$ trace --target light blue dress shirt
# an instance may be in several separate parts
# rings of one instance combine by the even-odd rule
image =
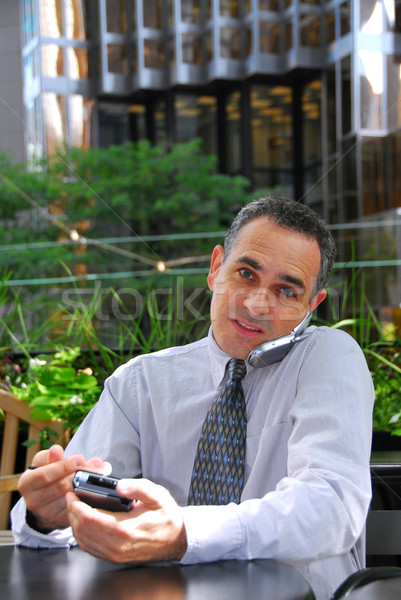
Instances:
[[[82,453],[88,458],[99,456],[113,464],[113,473],[119,476],[145,477],[166,487],[182,508],[188,540],[187,552],[181,561],[185,564],[230,559],[274,558],[297,567],[310,582],[319,600],[327,600],[336,587],[351,573],[364,565],[364,526],[371,496],[369,463],[372,425],[373,385],[362,351],[354,340],[345,332],[325,327],[309,327],[310,336],[292,349],[282,362],[258,370],[248,365],[243,384],[248,418],[245,481],[241,503],[224,506],[186,506],[194,458],[203,421],[209,407],[215,398],[229,357],[215,343],[211,330],[208,337],[192,344],[137,357],[120,367],[106,382],[101,398],[73,438],[67,449],[68,454]],[[13,510],[13,529],[17,543],[35,547],[68,546],[75,543],[70,529],[58,530],[46,535],[35,532],[25,522],[25,505],[22,499]]]

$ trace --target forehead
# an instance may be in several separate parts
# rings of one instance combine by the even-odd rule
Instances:
[[[239,256],[249,256],[260,261],[262,266],[267,262],[275,262],[279,264],[286,264],[290,268],[300,269],[316,277],[320,267],[320,249],[317,241],[313,238],[292,230],[281,227],[266,217],[258,217],[244,225],[239,231],[237,237],[229,255],[229,259],[237,260]]]

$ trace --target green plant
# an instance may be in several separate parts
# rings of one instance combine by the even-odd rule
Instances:
[[[26,369],[22,369],[19,377],[15,383],[10,386],[10,391],[20,400],[28,403],[32,407],[31,418],[41,420],[50,420],[61,419],[73,434],[84,417],[97,401],[101,389],[90,367],[81,369],[74,366],[81,353],[80,348],[60,348],[53,356],[41,355],[29,360]],[[44,431],[42,435],[42,441],[51,438],[50,431]]]

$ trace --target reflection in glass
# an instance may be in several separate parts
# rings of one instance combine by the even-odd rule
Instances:
[[[212,96],[203,96],[176,94],[175,100],[176,138],[178,142],[185,142],[195,138],[201,138],[202,142],[202,151],[206,154],[217,154],[217,128],[216,124],[217,106],[216,99]]]
[[[309,15],[302,15],[300,18],[300,33],[301,45],[305,47],[320,47],[320,18]]]
[[[182,62],[186,63],[202,65],[201,40],[201,36],[196,34],[189,34],[182,34],[181,38],[182,40]]]
[[[236,91],[228,96],[226,104],[226,113],[227,117],[226,134],[227,168],[228,173],[232,174],[241,173],[241,121],[240,98],[240,92]]]
[[[39,0],[40,31],[42,36],[57,38],[61,36],[63,31],[62,10],[62,0]]]
[[[200,0],[181,0],[181,21],[188,23],[199,24],[201,20]]]
[[[87,99],[80,95],[71,95],[68,97],[69,119],[69,133],[70,145],[87,149],[91,147],[91,118],[94,102],[92,99]]]
[[[41,47],[41,63],[42,75],[46,77],[52,77],[52,78],[65,75],[64,68],[64,59],[63,48],[55,44],[43,44]]]
[[[233,59],[237,59],[241,58],[241,34],[240,30],[228,27],[220,27],[220,55],[222,58]]]
[[[164,67],[165,59],[164,46],[162,40],[144,39],[144,64],[145,68],[157,69],[161,69]]]
[[[143,0],[143,26],[149,28],[157,29],[161,29],[162,25],[162,0]]]
[[[335,14],[333,13],[326,16],[326,44],[331,44],[335,39]]]
[[[74,80],[81,79],[87,79],[89,75],[88,49],[84,48],[78,48],[68,47],[66,48],[68,60],[68,74],[69,78]]]
[[[59,147],[65,143],[68,143],[67,134],[66,97],[50,92],[46,92],[42,94],[42,96],[46,150],[48,154],[54,153]]]
[[[116,73],[124,75],[129,75],[129,66],[128,51],[126,45],[116,44],[108,44],[107,47],[108,71],[111,73]]]
[[[108,32],[115,33],[125,33],[127,26],[127,17],[124,0],[106,0],[106,28]]]
[[[160,145],[165,145],[167,142],[167,137],[166,114],[166,103],[164,99],[161,99],[156,102],[155,107],[154,113],[155,125],[155,131],[156,143]]]
[[[213,40],[213,36],[211,32],[206,33],[206,58],[207,62],[209,62],[214,59],[213,58],[214,44]]]
[[[260,29],[259,35],[260,39],[260,52],[279,53],[279,40],[280,28],[278,24],[275,24],[264,21],[261,21],[259,25]]]

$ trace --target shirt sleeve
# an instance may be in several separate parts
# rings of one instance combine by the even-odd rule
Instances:
[[[192,563],[223,559],[275,558],[297,566],[322,558],[346,553],[355,545],[363,530],[371,496],[370,472],[369,463],[372,427],[373,385],[363,354],[357,344],[345,333],[331,330],[331,334],[319,335],[306,351],[298,376],[297,391],[288,418],[291,425],[291,432],[288,443],[287,476],[282,478],[273,490],[261,498],[249,499],[238,505],[197,507],[191,506],[182,508],[189,546],[181,562]]]
[[[85,419],[64,452],[68,456],[79,453],[84,455],[88,459],[98,456],[107,461],[111,462],[114,474],[120,477],[134,477],[141,474],[141,465],[139,445],[139,435],[136,423],[136,403],[133,396],[131,381],[131,369],[126,364],[106,380],[103,392],[94,408]],[[11,511],[12,527],[13,533],[16,544],[35,548],[44,547],[69,547],[76,544],[70,528],[62,530],[56,530],[48,534],[42,534],[31,528],[26,522],[26,503],[22,497]]]

